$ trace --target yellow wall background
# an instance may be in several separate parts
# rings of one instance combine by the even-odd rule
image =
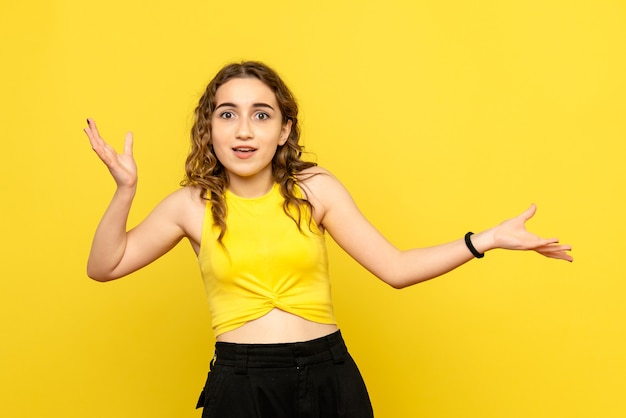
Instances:
[[[556,235],[576,248],[574,264],[547,260],[534,254],[493,252],[444,277],[401,292],[388,288],[329,243],[337,315],[352,352],[365,376],[378,417],[481,418],[626,417],[626,276],[624,267],[626,98],[626,4],[622,0],[438,1],[381,0],[371,1],[121,1],[5,1],[0,10],[0,137],[1,227],[0,334],[0,417],[118,418],[123,417],[200,417],[193,407],[205,378],[213,343],[204,293],[192,251],[185,242],[155,264],[125,279],[104,285],[88,280],[84,271],[92,233],[113,191],[113,181],[92,152],[82,130],[86,116],[95,118],[106,138],[120,149],[125,131],[134,130],[141,183],[130,221],[135,223],[180,182],[193,107],[207,82],[223,64],[244,58],[262,60],[279,70],[300,100],[306,148],[345,182],[368,217],[399,247],[428,245],[461,237],[468,230],[484,229],[537,203],[540,211],[529,227],[542,235]]]

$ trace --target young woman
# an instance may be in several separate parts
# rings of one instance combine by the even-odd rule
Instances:
[[[137,172],[132,152],[132,134],[126,136],[123,154],[119,154],[101,138],[93,119],[85,130],[94,151],[107,166],[118,187],[97,229],[88,262],[88,276],[99,281],[114,280],[135,271],[159,258],[185,237],[189,240],[198,257],[210,305],[217,349],[198,407],[204,407],[203,417],[373,417],[367,391],[358,370],[347,351],[333,315],[324,236],[326,232],[359,263],[389,285],[400,289],[441,275],[492,249],[533,250],[547,257],[572,261],[568,245],[559,245],[557,238],[543,239],[525,230],[525,222],[535,214],[535,207],[488,230],[433,247],[400,251],[387,241],[361,214],[347,190],[329,171],[301,159],[302,148],[299,142],[298,107],[291,92],[273,70],[256,61],[225,66],[210,82],[195,111],[191,151],[187,159],[184,186],[166,197],[140,224],[127,232],[126,223],[137,185]]]

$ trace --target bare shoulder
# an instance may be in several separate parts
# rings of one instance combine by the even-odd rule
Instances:
[[[326,188],[340,185],[339,180],[328,170],[319,166],[314,166],[301,171],[297,174],[298,182],[300,186],[317,194],[329,189]]]
[[[193,186],[185,186],[174,191],[164,198],[159,205],[162,209],[168,213],[170,218],[175,220],[175,223],[179,225],[183,232],[194,244],[199,242],[201,235],[202,227],[206,205],[206,201],[201,196],[201,192],[200,188]]]
[[[197,186],[184,186],[172,192],[166,199],[170,198],[182,204],[190,204],[195,205],[204,206],[206,202],[201,196],[201,189]]]
[[[315,205],[315,200],[319,203],[327,200],[337,188],[343,187],[337,178],[328,170],[319,166],[314,166],[301,171],[297,175],[299,185],[302,189],[311,203]]]
[[[328,212],[338,205],[342,205],[350,202],[351,198],[348,192],[341,182],[328,170],[322,167],[316,166],[302,171],[297,175],[299,184],[307,198],[314,208],[314,215],[319,225],[323,222]]]
[[[205,201],[200,194],[200,189],[194,186],[185,186],[172,192],[163,199],[159,205],[163,207],[166,210],[173,210],[180,213],[182,215],[187,215],[192,212],[204,209]]]

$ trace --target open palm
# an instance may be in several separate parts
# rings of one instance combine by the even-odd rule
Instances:
[[[108,168],[118,187],[135,187],[137,182],[137,167],[133,155],[133,136],[131,132],[126,134],[124,145],[124,153],[118,154],[113,147],[108,144],[99,134],[95,121],[87,118],[88,126],[84,130],[88,137],[91,144],[92,148]]]
[[[526,230],[525,224],[529,219],[533,217],[536,211],[536,207],[533,203],[530,208],[518,216],[503,222],[494,229],[494,238],[497,247],[506,249],[517,250],[533,250],[547,257],[572,261],[573,259],[568,253],[572,247],[568,245],[560,245],[558,238],[542,238]]]

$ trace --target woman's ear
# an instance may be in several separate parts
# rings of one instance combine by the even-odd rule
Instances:
[[[287,141],[291,132],[292,122],[292,120],[288,120],[287,122],[282,125],[279,141],[280,146],[284,145]]]

